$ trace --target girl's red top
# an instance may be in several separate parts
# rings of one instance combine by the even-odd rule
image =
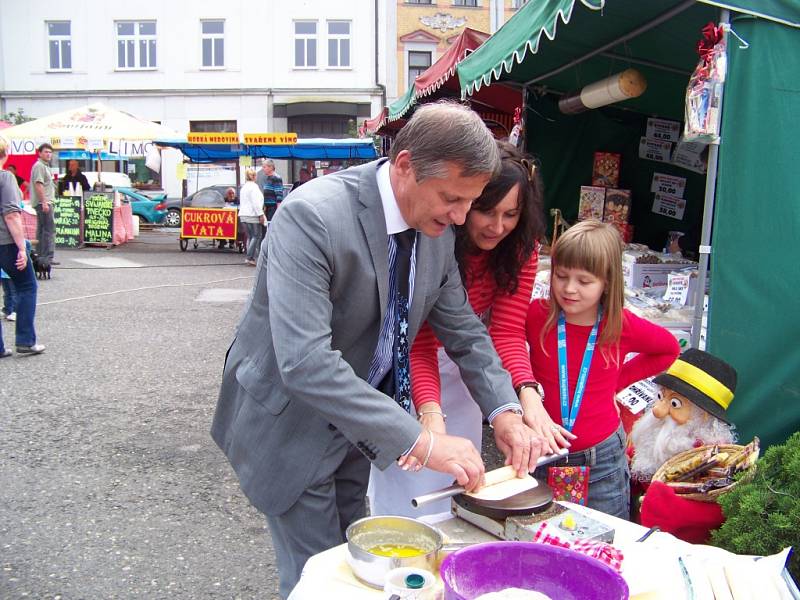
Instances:
[[[676,337],[663,328],[624,309],[622,330],[619,348],[620,365],[612,361],[611,348],[606,347],[609,359],[605,358],[600,345],[595,348],[580,409],[572,431],[578,438],[572,442],[571,451],[584,450],[606,439],[619,427],[620,419],[615,394],[635,382],[662,372],[671,366],[681,352]],[[544,336],[544,352],[540,340],[540,332],[547,318],[550,302],[538,299],[529,305],[526,326],[527,339],[530,346],[530,360],[534,377],[544,388],[544,406],[555,423],[562,424],[559,389],[557,338],[557,323]],[[566,323],[568,387],[570,408],[586,345],[592,327]],[[639,353],[627,362],[623,362],[628,353]],[[599,338],[605,322],[601,321],[598,333]]]

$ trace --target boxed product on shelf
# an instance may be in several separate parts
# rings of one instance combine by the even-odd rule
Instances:
[[[693,268],[697,270],[697,263],[689,260],[675,258],[670,255],[662,256],[653,252],[626,250],[623,254],[623,262],[622,267],[625,286],[629,288],[640,288],[667,287],[670,273],[680,270]]]
[[[623,189],[606,189],[605,202],[603,217],[603,221],[614,224],[626,224],[630,221],[631,203],[631,191]]]
[[[615,188],[619,185],[619,179],[621,159],[621,154],[617,153],[603,152],[595,152],[594,156],[592,180],[592,185],[595,186]]]
[[[602,220],[605,198],[606,188],[595,186],[581,186],[578,213],[578,221],[589,220],[589,219]]]

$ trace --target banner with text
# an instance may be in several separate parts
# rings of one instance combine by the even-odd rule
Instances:
[[[237,235],[237,220],[238,211],[234,209],[196,208],[183,207],[181,210],[182,214],[181,223],[181,238],[230,239],[235,239]]]
[[[82,242],[81,227],[81,197],[56,197],[53,202],[55,229],[55,243],[57,247],[76,248],[80,246]]]

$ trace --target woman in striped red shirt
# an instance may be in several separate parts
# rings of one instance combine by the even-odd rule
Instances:
[[[505,368],[510,372],[514,386],[533,381],[525,334],[525,322],[537,267],[537,240],[544,232],[541,182],[533,163],[508,143],[499,142],[502,160],[502,170],[486,187],[469,212],[464,225],[456,228],[456,257],[471,306],[486,325]],[[445,354],[431,327],[426,322],[415,339],[410,356],[412,396],[418,418],[424,427],[436,432],[466,437],[480,450],[483,416],[460,377],[457,367]],[[453,484],[448,475],[426,470],[421,472],[405,471],[395,465],[384,471],[372,469],[369,488],[370,508],[373,515],[392,514],[416,517],[426,514],[449,511],[449,500],[431,503],[420,509],[412,509],[411,498]]]

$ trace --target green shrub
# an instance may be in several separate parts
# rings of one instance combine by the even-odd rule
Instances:
[[[726,518],[725,524],[712,534],[711,544],[738,554],[767,555],[774,554],[789,546],[796,548],[789,565],[789,570],[796,582],[800,580],[800,432],[796,432],[783,445],[771,446],[756,464],[756,474],[750,482],[740,482],[734,489],[718,498]]]

